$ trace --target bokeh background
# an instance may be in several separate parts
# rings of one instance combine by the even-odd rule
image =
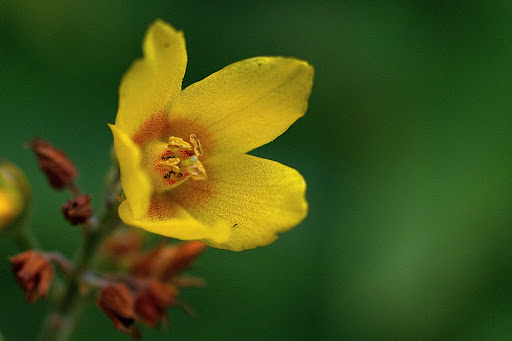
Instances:
[[[177,309],[171,311],[172,329],[163,332],[143,329],[145,340],[334,339],[379,337],[510,338],[512,331],[512,22],[512,1],[278,1],[270,2],[214,1],[126,1],[108,0],[66,1],[4,0],[0,2],[0,158],[14,161],[26,171],[32,182],[35,202],[32,225],[45,250],[61,250],[70,257],[77,249],[80,231],[67,225],[60,214],[60,206],[69,196],[51,191],[23,143],[37,136],[50,140],[75,160],[81,171],[79,183],[99,203],[112,140],[107,124],[115,119],[118,81],[134,59],[141,56],[140,44],[148,24],[160,17],[185,32],[189,58],[186,86],[235,61],[258,55],[298,56],[314,65],[316,74],[308,113],[273,143],[255,150],[253,154],[280,161],[297,169],[307,178],[310,213],[305,222],[270,246],[240,253],[209,249],[191,272],[208,280],[207,289],[184,291],[183,296],[199,313],[192,319]],[[16,285],[5,258],[17,252],[8,241],[0,240],[0,329],[8,340],[33,340],[46,308],[44,300],[29,306]],[[74,340],[127,340],[95,306],[90,305]]]

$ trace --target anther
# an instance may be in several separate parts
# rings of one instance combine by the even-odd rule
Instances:
[[[181,160],[179,158],[175,158],[169,157],[171,158],[165,158],[167,159],[161,158],[164,160],[160,161],[159,160],[159,164],[163,166],[165,168],[177,173],[180,170],[178,166],[177,166]]]
[[[170,136],[172,137],[169,137],[168,149],[172,151],[183,150],[192,150],[192,148],[190,144],[186,142],[182,139],[178,137]]]
[[[190,141],[194,146],[194,152],[197,156],[201,156],[203,154],[203,150],[200,143],[199,138],[194,134],[190,134],[190,138],[189,136]]]
[[[187,168],[187,170],[189,173],[190,177],[194,180],[206,180],[207,178],[206,171],[204,167],[201,162],[198,161]]]

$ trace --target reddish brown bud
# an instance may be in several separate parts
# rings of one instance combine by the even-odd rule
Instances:
[[[34,250],[30,250],[10,258],[12,268],[18,282],[24,291],[26,300],[31,303],[34,303],[36,299],[40,297],[42,298],[46,297],[51,285],[53,278],[53,268],[45,255]]]
[[[64,152],[55,148],[48,142],[36,138],[28,144],[33,150],[37,158],[40,169],[44,172],[49,182],[54,189],[63,189],[69,186],[75,179],[78,173],[76,168],[70,159],[66,155]]]
[[[190,267],[193,262],[207,249],[207,245],[199,241],[191,241],[189,242],[182,243],[176,246],[177,248],[176,256],[172,264],[168,269],[168,273],[173,275],[181,272]]]
[[[93,214],[93,210],[90,204],[91,198],[89,195],[85,195],[79,194],[74,198],[70,200],[62,206],[62,211],[65,219],[73,225],[77,225],[86,223]]]
[[[140,320],[151,327],[156,327],[162,320],[166,318],[166,311],[168,307],[175,304],[178,293],[177,289],[173,286],[159,282],[154,280],[150,280],[142,291],[137,296],[135,300],[135,311]]]
[[[134,300],[131,292],[123,282],[119,284],[113,284],[102,288],[97,299],[97,303],[99,306],[113,322],[116,328],[128,333],[132,333],[133,331],[132,327],[135,321],[134,316]]]
[[[102,246],[102,251],[111,258],[117,261],[126,262],[130,264],[135,257],[142,249],[144,245],[143,230],[134,228],[129,228],[122,230],[118,230],[107,237]]]
[[[165,245],[160,245],[148,254],[141,257],[134,265],[132,271],[136,275],[142,277],[152,277],[165,282],[169,280],[177,274],[187,269],[193,262],[207,247],[206,245],[198,241],[190,241],[171,246]]]

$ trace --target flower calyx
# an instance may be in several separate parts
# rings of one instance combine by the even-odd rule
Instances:
[[[154,329],[160,322],[165,322],[167,319],[167,308],[176,304],[177,300],[178,291],[175,286],[155,280],[151,279],[146,281],[140,291],[136,294],[134,306],[135,306],[135,312],[141,321]]]
[[[65,203],[62,207],[62,212],[66,220],[72,225],[78,225],[87,223],[93,214],[93,209],[90,203],[91,199],[90,195],[79,194],[72,199]]]
[[[123,283],[119,283],[117,284],[110,284],[102,288],[98,296],[97,301],[98,306],[101,308],[112,321],[117,329],[119,329],[129,334],[139,334],[134,324],[135,322],[134,299],[131,290]]]
[[[199,241],[189,241],[171,245],[162,244],[146,254],[141,256],[133,265],[132,272],[135,276],[148,278],[154,278],[163,282],[167,282],[177,275],[188,269],[201,254],[206,250],[207,246],[203,243]]]
[[[131,267],[134,260],[141,253],[145,243],[144,234],[143,230],[128,227],[124,229],[118,229],[108,236],[103,243],[101,248],[102,254],[107,261],[115,263],[123,268],[126,267]]]
[[[34,250],[29,250],[10,258],[11,265],[17,281],[25,292],[25,298],[28,302],[33,303],[40,297],[42,298],[46,297],[50,288],[53,278],[54,272],[49,259],[45,254]]]
[[[52,146],[49,142],[42,140],[36,138],[27,145],[34,151],[40,168],[46,176],[51,186],[58,191],[72,186],[73,182],[78,175],[78,171],[73,163],[64,152]]]

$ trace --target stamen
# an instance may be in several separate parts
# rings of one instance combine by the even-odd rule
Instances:
[[[200,161],[197,161],[197,162],[187,168],[187,170],[189,174],[192,179],[198,181],[207,179],[206,171],[204,167]]]
[[[189,136],[190,141],[194,146],[194,152],[197,156],[201,156],[203,154],[203,150],[200,143],[199,138],[194,134],[190,134],[190,138]]]
[[[171,136],[169,139],[168,149],[172,151],[183,150],[192,150],[192,148],[190,144],[186,142],[182,139],[178,137]]]
[[[162,161],[159,161],[159,164],[163,166],[165,168],[176,173],[177,173],[181,170],[180,169],[177,165],[179,164],[181,160],[179,158],[175,157],[176,158],[170,157],[162,157]]]
[[[182,183],[189,178],[197,181],[206,180],[207,178],[206,171],[199,158],[203,153],[202,147],[198,137],[194,133],[189,136],[191,144],[178,137],[173,136],[169,137],[169,142],[167,146],[167,149],[158,161],[158,166],[168,171],[162,176],[166,180],[166,190]]]

